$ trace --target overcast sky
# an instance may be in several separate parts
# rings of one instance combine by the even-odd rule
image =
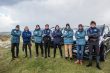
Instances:
[[[84,25],[89,25],[89,24],[91,20],[95,20],[97,23],[97,25],[108,24],[110,24],[110,0],[0,0],[0,32],[7,31],[12,31],[10,30],[16,26],[16,24],[22,25],[21,26],[21,30],[23,30],[24,26],[28,25],[32,31],[33,30],[34,30],[35,25],[38,24],[43,28],[44,28],[44,25],[48,23],[50,26],[51,27],[57,25],[57,24],[63,27],[64,27],[66,23],[70,23],[71,27],[77,27],[78,24],[82,23]]]

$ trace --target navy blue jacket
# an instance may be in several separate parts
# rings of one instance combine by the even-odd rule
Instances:
[[[97,28],[96,27],[92,28],[90,27],[87,31],[87,36],[88,34],[89,41],[93,41],[90,39],[96,39],[96,41],[99,41],[100,35],[100,30]]]
[[[46,43],[50,42],[51,40],[51,30],[49,29],[44,29],[43,32],[43,36],[42,34],[43,38],[43,42]]]
[[[22,35],[23,41],[24,44],[32,42],[31,41],[31,37],[32,35],[30,31],[23,31]]]
[[[62,32],[59,30],[55,30],[55,32],[54,30],[52,34],[53,40],[53,42],[56,44],[60,44],[62,39],[61,35],[62,37]]]
[[[51,30],[49,29],[44,29],[43,32],[43,37],[47,36],[51,36]]]

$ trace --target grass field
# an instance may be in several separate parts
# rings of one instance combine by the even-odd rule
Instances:
[[[60,58],[59,52],[57,49],[57,54],[56,58],[52,58],[53,54],[52,53],[52,49],[51,52],[51,58],[43,59],[45,58],[39,57],[37,58],[39,59],[35,59],[35,51],[34,47],[35,49],[34,44],[32,49],[33,55],[33,57],[31,58],[23,58],[24,56],[24,52],[23,54],[21,47],[20,50],[20,54],[19,58],[13,61],[11,61],[11,56],[10,49],[8,49],[0,48],[0,73],[110,73],[110,54],[108,54],[107,59],[105,62],[101,62],[101,64],[102,70],[98,70],[95,66],[95,60],[92,67],[88,68],[86,67],[87,61],[84,62],[84,65],[81,66],[81,65],[74,64],[74,59],[72,62],[68,60],[68,61],[63,58],[64,59]]]

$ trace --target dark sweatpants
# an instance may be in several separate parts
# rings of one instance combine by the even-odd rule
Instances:
[[[12,43],[11,46],[12,58],[18,57],[19,53],[19,43]]]
[[[41,43],[35,43],[36,51],[36,56],[39,56],[39,52],[38,51],[40,50],[38,50],[40,46],[41,51],[42,58],[43,56],[43,44]]]
[[[31,51],[31,43],[24,43],[23,46],[25,53],[25,57],[27,57],[28,56],[27,51],[27,47],[28,47],[30,55],[30,58],[32,56]]]
[[[99,42],[91,42],[93,43],[89,43],[89,48],[88,46],[89,50],[89,62],[92,63],[92,57],[93,49],[95,51],[96,55],[96,63],[99,64],[99,60],[100,58],[99,54],[100,50],[99,46]]]
[[[54,52],[53,50],[54,54],[54,58],[56,55],[56,50],[58,46],[60,53],[61,58],[62,56],[62,52],[61,45],[56,43],[54,43]]]

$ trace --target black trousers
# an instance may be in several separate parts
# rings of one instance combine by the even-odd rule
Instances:
[[[47,55],[48,55],[48,57],[50,57],[50,44],[51,44],[50,41],[46,42],[46,43],[44,42],[45,57],[47,57]],[[48,53],[48,54],[47,54]]]
[[[19,53],[19,43],[13,43],[12,42],[11,47],[12,58],[18,57]]]
[[[43,56],[43,44],[41,43],[35,43],[36,51],[36,56],[39,56],[39,52],[38,51],[40,50],[38,50],[40,46],[41,51],[42,58]]]
[[[50,57],[50,50],[51,38],[50,36],[45,36],[43,37],[44,45],[45,57],[46,58],[47,57],[47,53],[48,53],[48,57]]]
[[[28,47],[30,55],[30,58],[32,56],[31,49],[31,43],[24,43],[23,46],[23,48],[25,52],[25,57],[27,57],[28,56],[27,51],[27,47]]]
[[[54,54],[54,58],[56,55],[56,50],[58,46],[59,49],[61,58],[63,56],[62,53],[61,45],[59,44],[54,43],[54,52],[53,50]]]
[[[89,62],[92,63],[92,59],[93,53],[92,55],[93,51],[94,51],[96,55],[96,63],[99,64],[100,57],[99,54],[100,53],[99,42],[92,42],[94,43],[89,43],[89,47],[88,45],[89,51]]]

